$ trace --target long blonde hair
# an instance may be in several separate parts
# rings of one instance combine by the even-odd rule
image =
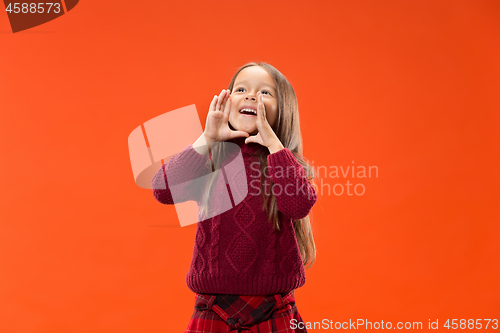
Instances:
[[[315,174],[313,169],[302,156],[302,138],[299,119],[298,104],[296,96],[293,88],[283,74],[270,64],[252,62],[246,64],[239,69],[233,77],[228,88],[230,92],[239,73],[244,69],[251,66],[260,66],[268,72],[274,80],[278,104],[278,116],[277,120],[272,128],[285,148],[288,148],[296,158],[298,162],[304,168],[309,182],[314,183]],[[309,216],[293,222],[294,230],[301,255],[302,261],[306,269],[311,267],[316,258],[316,249]],[[262,208],[268,215],[269,219],[273,224],[274,230],[280,230],[279,214],[276,199],[272,190],[267,193],[264,189],[264,176],[267,165],[267,158],[269,151],[267,147],[259,146],[256,151],[260,164],[260,171],[261,190],[264,200]],[[226,154],[222,145],[214,145],[211,149],[212,162],[215,170],[219,168]],[[203,195],[199,213],[202,217],[207,211],[211,188],[215,180],[215,172],[208,181]],[[271,178],[270,189],[274,185]],[[228,125],[234,130],[230,124]]]

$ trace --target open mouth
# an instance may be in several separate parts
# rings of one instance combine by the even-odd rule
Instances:
[[[241,114],[255,116],[257,115],[257,111],[253,109],[249,108],[243,108],[239,111],[240,113]]]

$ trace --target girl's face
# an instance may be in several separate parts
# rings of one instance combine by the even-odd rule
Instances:
[[[263,95],[266,117],[269,124],[272,128],[277,120],[278,112],[278,102],[276,96],[276,88],[273,80],[271,76],[266,70],[259,66],[251,66],[242,70],[236,78],[231,94],[231,108],[229,117],[229,121],[232,127],[236,130],[244,131],[250,134],[257,134],[256,115],[242,113],[242,109],[252,109],[256,111],[258,106],[257,93],[260,91]]]

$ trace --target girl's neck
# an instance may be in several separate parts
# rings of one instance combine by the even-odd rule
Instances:
[[[250,155],[254,154],[258,152],[262,146],[256,143],[251,143],[245,144],[245,137],[238,137],[228,141],[235,143],[238,145],[243,154]]]

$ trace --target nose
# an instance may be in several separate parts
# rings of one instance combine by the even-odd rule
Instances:
[[[248,93],[245,97],[245,101],[250,101],[248,100],[255,101],[257,100],[255,96],[254,95],[249,93],[249,95]]]

